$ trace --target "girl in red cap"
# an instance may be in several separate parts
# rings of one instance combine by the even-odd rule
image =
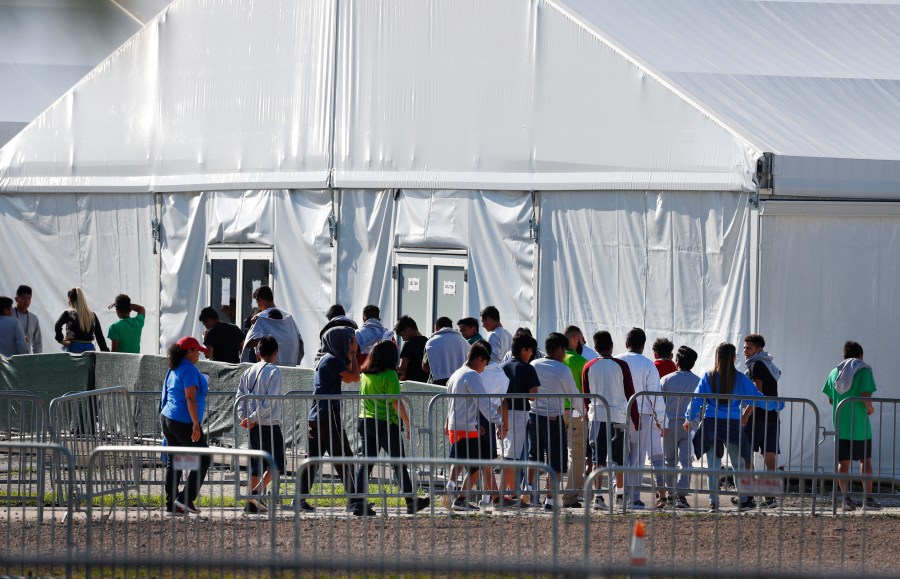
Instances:
[[[162,392],[160,421],[167,445],[189,447],[208,447],[207,440],[201,426],[205,412],[208,389],[208,380],[196,367],[201,352],[208,351],[195,338],[187,336],[168,348],[168,369]],[[212,460],[209,456],[201,456],[199,470],[191,470],[186,487],[180,491],[181,471],[173,467],[173,453],[168,453],[165,488],[167,513],[174,515],[183,515],[187,513],[200,514],[194,504]]]

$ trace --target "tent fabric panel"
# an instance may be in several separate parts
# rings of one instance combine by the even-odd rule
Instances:
[[[189,194],[175,193],[162,195],[160,345],[162,349],[183,335],[201,335],[203,328],[198,319],[200,309],[208,305],[208,278],[205,265],[207,248],[219,244],[256,244],[273,247],[275,256],[275,273],[272,287],[276,303],[297,318],[305,343],[317,344],[317,337],[305,329],[319,326],[326,307],[322,292],[330,293],[331,273],[327,218],[331,210],[330,192],[320,191],[250,190],[246,191],[215,191]],[[308,357],[303,362],[308,365],[312,359]]]
[[[328,221],[332,211],[332,192],[328,190],[279,191],[275,213],[275,281],[276,303],[284,307],[294,316],[304,341],[305,355],[301,365],[305,367],[312,367],[315,353],[319,348],[318,330],[326,322],[325,313],[332,303],[334,276],[332,261],[333,251]]]
[[[344,306],[349,317],[360,322],[362,318],[362,309],[369,304],[377,305],[381,310],[381,318],[388,326],[393,317],[392,270],[393,248],[393,231],[396,207],[393,196],[394,191],[350,190],[340,190],[339,195],[339,209],[337,225],[337,243],[336,302]]]
[[[436,249],[466,249],[468,253],[468,314],[477,318],[480,310],[489,305],[495,305],[500,310],[502,323],[512,331],[519,326],[533,327],[533,277],[535,253],[529,222],[533,215],[531,195],[524,192],[488,191],[402,190],[397,200],[396,247]]]
[[[444,1],[395,5],[369,0],[340,4],[339,63],[336,112],[334,186],[513,190],[624,189],[753,190],[752,175],[760,152],[720,124],[549,3]],[[468,35],[469,42],[457,42],[460,31]],[[421,25],[440,20],[441,26]]]
[[[895,34],[900,22],[900,3],[893,1],[870,3],[863,2],[736,0],[696,2],[690,0],[631,2],[627,0],[549,0],[574,15],[625,52],[668,81],[758,147],[784,155],[849,158],[899,159],[897,119],[900,45]]]
[[[241,4],[218,4],[214,7],[195,2],[177,2],[164,11],[0,151],[0,177],[5,188],[28,184],[29,177],[52,186],[55,178],[69,184],[94,178],[139,179],[148,189],[155,178],[170,178],[201,186],[205,175],[213,185],[217,175],[281,174],[283,179],[306,173],[326,174],[330,167],[334,15],[334,0],[260,4],[249,11]]]
[[[82,287],[89,305],[97,314],[105,333],[117,317],[106,308],[118,293],[126,293],[136,302],[155,309],[156,297],[155,265],[149,228],[153,212],[153,199],[151,195],[120,196],[116,195],[48,195],[0,196],[0,242],[11,258],[4,261],[4,275],[11,296],[19,284],[31,285],[34,296],[31,309],[40,319],[44,352],[58,352],[61,348],[54,340],[54,323],[67,306],[66,292],[73,287]],[[142,336],[142,351],[156,353],[153,324],[150,320]],[[40,259],[40,267],[33,261],[38,255]]]
[[[618,352],[624,349],[624,336],[632,326],[646,330],[649,342],[663,335],[679,345],[686,344],[699,352],[698,372],[710,366],[716,345],[723,341],[738,343],[749,324],[749,210],[746,194],[688,192],[626,192],[602,194],[591,192],[556,192],[540,195],[540,300],[538,306],[539,331],[541,335],[574,323],[589,336],[601,328],[611,332]]]
[[[774,194],[781,196],[852,198],[863,199],[900,199],[900,160],[841,159],[787,156],[775,156],[773,172],[774,178]],[[900,124],[900,116],[896,120]]]
[[[873,368],[879,396],[895,397],[894,386],[900,379],[900,371],[891,363],[900,308],[892,290],[900,276],[900,261],[896,260],[895,249],[900,243],[900,217],[895,210],[883,216],[855,215],[851,207],[841,214],[817,213],[817,202],[808,202],[809,213],[762,214],[760,238],[759,330],[766,338],[766,347],[784,373],[778,389],[785,395],[809,398],[817,403],[823,427],[831,431],[831,409],[821,390],[830,371],[841,361],[844,342],[851,339],[859,342],[865,350],[865,359]],[[872,459],[876,472],[890,474],[896,471],[893,454],[886,455],[875,452]],[[895,437],[893,408],[888,406],[884,414],[875,414],[873,426],[880,423]],[[808,447],[804,456],[798,456],[799,449],[790,448],[790,454],[779,459],[811,466],[813,449]],[[827,466],[833,454],[832,441],[829,437],[819,448],[819,463]],[[896,446],[899,440],[874,441],[874,445]],[[791,437],[800,437],[800,432],[790,432]]]

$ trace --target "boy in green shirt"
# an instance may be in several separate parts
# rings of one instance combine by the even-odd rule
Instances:
[[[145,308],[137,304],[132,304],[130,297],[124,294],[119,294],[109,308],[115,308],[119,321],[110,325],[108,336],[111,341],[111,352],[139,353],[141,336],[145,318]],[[130,317],[131,312],[137,312],[134,318]]]
[[[872,450],[872,432],[869,416],[874,413],[874,407],[870,401],[855,400],[841,405],[839,416],[837,410],[842,401],[849,398],[869,398],[876,389],[871,367],[863,361],[863,349],[857,342],[849,341],[844,344],[844,359],[828,376],[823,390],[833,408],[833,423],[837,434],[838,454],[838,474],[849,474],[851,461],[859,461],[863,476],[871,476],[873,472],[871,460]],[[849,481],[842,478],[839,482],[843,497],[842,511],[852,511],[861,506],[867,510],[879,510],[882,506],[871,496],[873,485],[871,480],[865,480],[865,500],[863,504],[851,498]]]

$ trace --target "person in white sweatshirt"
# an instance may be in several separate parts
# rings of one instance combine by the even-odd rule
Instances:
[[[277,472],[284,472],[285,457],[284,442],[281,426],[282,402],[276,398],[251,398],[242,401],[237,404],[237,417],[242,428],[249,429],[249,445],[251,449],[267,451],[273,458]],[[241,378],[236,396],[237,400],[246,395],[267,396],[279,396],[282,390],[282,374],[280,368],[275,364],[278,352],[278,343],[273,336],[263,336],[259,341],[255,351],[259,361],[245,371]],[[262,461],[252,460],[250,464],[250,498],[245,508],[248,513],[267,513],[267,507],[259,498],[264,492],[275,474],[269,469],[263,469]]]

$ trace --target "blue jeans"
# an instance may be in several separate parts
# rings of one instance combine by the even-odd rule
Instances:
[[[82,353],[88,351],[95,351],[94,343],[87,343],[75,342],[63,348],[63,350],[69,353]]]
[[[744,463],[740,455],[737,445],[727,444],[725,448],[733,468],[736,478],[738,472],[744,470]],[[714,443],[705,454],[707,461],[707,468],[712,471],[721,470],[721,460],[717,455],[715,449],[716,445]],[[720,475],[708,475],[708,485],[710,492],[710,503],[717,505],[719,504],[718,496]],[[739,496],[741,501],[749,500],[749,496]]]

